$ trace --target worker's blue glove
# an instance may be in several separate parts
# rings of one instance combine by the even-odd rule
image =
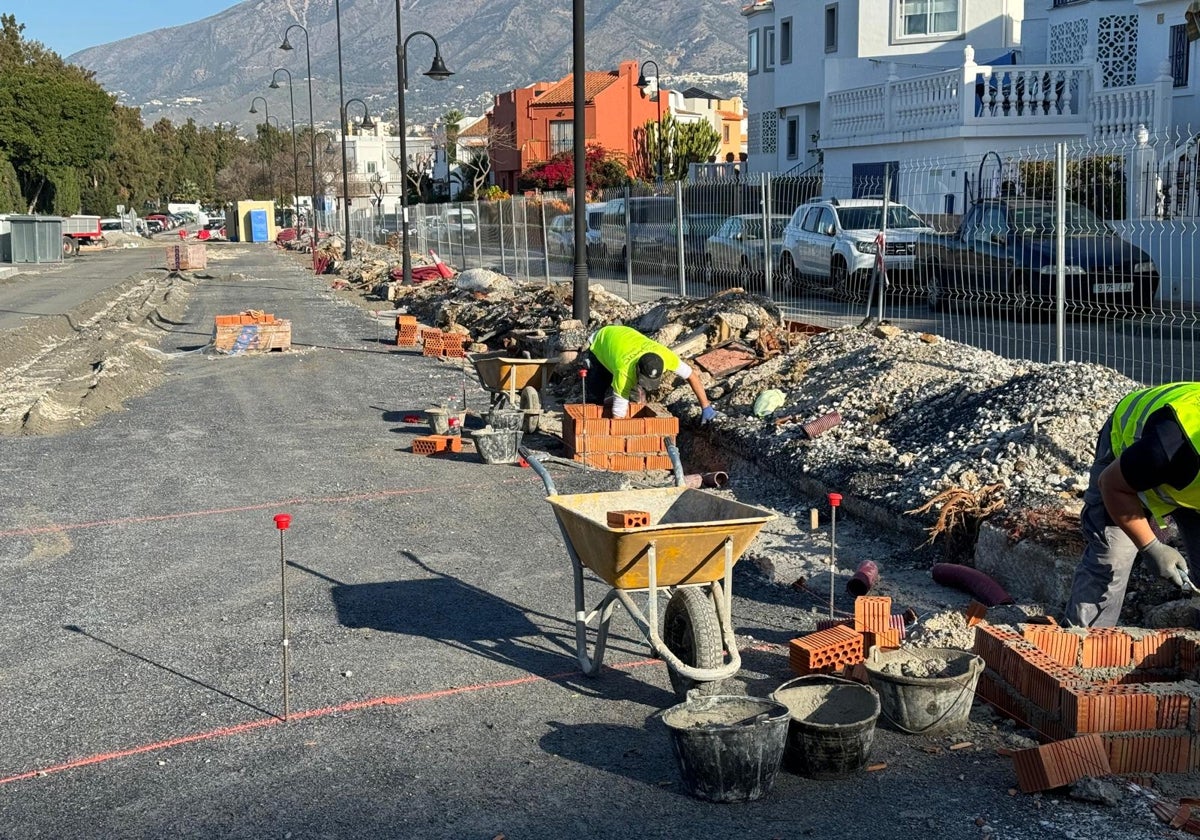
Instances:
[[[702,408],[701,417],[701,424],[707,424],[717,417],[717,411],[711,404]]]

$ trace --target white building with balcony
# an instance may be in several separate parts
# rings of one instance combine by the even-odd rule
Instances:
[[[980,160],[985,155],[1072,139],[1131,144],[1138,125],[1159,133],[1196,120],[1195,86],[1189,72],[1194,43],[1187,40],[1187,0],[845,0],[814,3],[810,0],[759,0],[746,6],[749,119],[749,172],[816,172],[848,194],[877,192],[884,169],[919,160]],[[961,212],[967,168],[930,168],[924,175],[922,212]],[[892,184],[893,193],[905,192],[903,184]]]

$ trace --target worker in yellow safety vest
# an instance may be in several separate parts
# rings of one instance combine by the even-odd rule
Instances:
[[[682,361],[670,349],[629,327],[610,325],[600,329],[591,337],[582,358],[582,364],[587,373],[585,381],[585,395],[588,402],[597,403],[604,402],[606,415],[616,418],[627,417],[630,401],[643,402],[660,387],[663,371],[669,370],[689,383],[701,407],[701,423],[708,423],[718,416],[715,408],[711,405],[697,371]]]
[[[1118,622],[1132,566],[1139,553],[1163,577],[1191,595],[1200,557],[1200,382],[1181,382],[1135,391],[1121,400],[1101,431],[1080,520],[1087,547],[1075,574],[1065,614],[1068,623],[1078,626],[1115,626]],[[1161,540],[1161,529],[1168,515],[1178,527],[1188,558]]]

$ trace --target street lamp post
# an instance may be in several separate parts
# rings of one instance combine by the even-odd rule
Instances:
[[[362,105],[364,115],[360,126],[365,130],[372,130],[376,123],[371,119],[367,104],[361,99],[355,98],[343,103],[341,109],[341,149],[343,193],[343,210],[345,241],[344,257],[348,260],[352,257],[350,221],[350,203],[347,150],[347,136],[350,126],[348,114],[349,106],[354,103]]]
[[[256,105],[258,101],[262,101],[264,105],[263,111],[264,115],[263,125],[267,128],[267,139],[269,139],[270,117],[269,110],[269,106],[266,99],[261,96],[254,96],[249,113],[254,114],[259,113]],[[274,183],[273,174],[269,169],[267,161],[266,144],[262,144],[260,137],[260,142],[263,146],[262,155],[264,175],[267,176],[270,184],[270,192],[274,194]]]
[[[401,216],[400,220],[401,234],[402,284],[412,284],[412,270],[409,237],[408,210],[407,149],[405,115],[405,92],[407,85],[407,47],[409,40],[418,35],[425,35],[434,43],[435,53],[430,69],[423,74],[434,80],[443,80],[454,74],[445,67],[438,42],[432,35],[423,31],[414,32],[405,38],[403,34],[400,0],[395,1],[397,73],[398,126],[401,185],[400,194]]]
[[[285,31],[284,39],[280,46],[280,50],[289,51],[293,49],[288,39],[288,34],[292,29],[297,28],[303,32],[305,37],[310,133],[310,160],[313,166],[311,183],[312,193],[310,200],[312,204],[311,211],[313,217],[311,221],[314,232],[313,243],[315,252],[316,239],[315,235],[316,201],[316,132],[314,118],[312,90],[311,56],[308,30],[301,24],[291,24]]]
[[[661,82],[659,68],[656,62],[652,60],[642,62],[639,72],[639,78],[636,84],[644,96],[649,83],[645,73],[646,65],[653,65],[658,111],[657,144],[657,181],[660,186],[663,182],[663,136]]]
[[[297,144],[295,124],[294,96],[291,72],[285,68],[276,68],[273,72],[272,78],[269,88],[274,89],[279,88],[276,78],[278,73],[283,72],[287,75],[288,83],[290,112],[291,118],[291,130],[293,154],[293,231],[298,236],[297,214],[298,196],[298,163]]]

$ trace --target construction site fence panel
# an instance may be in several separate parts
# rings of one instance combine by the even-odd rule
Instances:
[[[1109,366],[1144,384],[1198,378],[1196,254],[1200,219],[1200,143],[1188,132],[1155,135],[1134,126],[1101,142],[1021,146],[974,155],[864,161],[849,171],[791,177],[766,173],[597,191],[588,201],[588,281],[635,302],[677,295],[702,297],[737,286],[772,299],[786,318],[819,331],[880,321],[981,347],[1008,358],[1044,362],[1082,362]],[[575,196],[569,193],[543,192],[501,200],[412,206],[413,250],[436,253],[457,268],[487,267],[525,283],[568,283],[573,277]]]

